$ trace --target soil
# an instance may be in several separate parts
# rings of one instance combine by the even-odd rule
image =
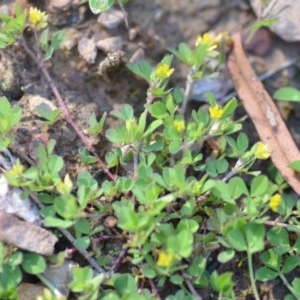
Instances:
[[[125,103],[132,104],[137,114],[142,110],[145,101],[147,85],[128,71],[124,65],[116,69],[108,71],[108,79],[97,75],[98,66],[106,57],[106,53],[97,49],[95,61],[91,63],[84,59],[78,52],[78,40],[83,37],[98,39],[114,36],[122,37],[122,49],[129,60],[138,49],[143,50],[145,59],[156,65],[167,52],[169,48],[175,48],[181,41],[193,45],[198,34],[208,31],[226,31],[233,32],[240,29],[246,33],[245,27],[256,19],[247,0],[236,0],[225,1],[217,0],[192,0],[188,1],[172,0],[157,0],[153,1],[133,0],[124,6],[128,15],[131,37],[124,23],[113,29],[107,29],[97,21],[98,17],[90,12],[87,4],[78,5],[79,1],[59,1],[54,5],[56,1],[23,1],[25,5],[35,5],[47,11],[51,30],[66,30],[68,45],[55,52],[53,58],[47,62],[47,67],[54,81],[61,93],[75,120],[85,131],[88,127],[88,119],[93,111],[97,117]],[[62,156],[66,162],[66,171],[71,174],[75,170],[78,157],[78,149],[83,145],[63,119],[56,123],[54,128],[44,128],[41,124],[40,119],[28,105],[28,98],[38,95],[57,105],[55,98],[41,73],[37,67],[17,45],[0,51],[1,84],[9,82],[7,89],[2,88],[1,93],[14,103],[21,105],[25,115],[19,128],[14,147],[16,154],[22,152],[35,161],[35,143],[44,142],[52,138],[57,141],[56,153]],[[298,44],[285,42],[267,30],[260,36],[256,36],[252,44],[248,46],[248,54],[258,74],[277,69],[288,60],[299,58]],[[266,87],[271,94],[279,87],[288,84],[299,85],[297,63],[264,81]],[[300,146],[300,128],[299,123],[300,109],[299,105],[288,106],[286,118],[289,127],[296,141]],[[234,273],[238,279],[236,288],[240,293],[240,299],[252,299],[241,296],[249,286],[249,279],[242,267]],[[175,62],[177,71],[172,83],[181,87],[185,86],[186,69]],[[268,288],[274,293],[274,299],[283,299],[287,291],[280,283],[273,281]],[[94,141],[99,153],[102,158],[110,146],[99,138]],[[258,139],[250,120],[245,120],[244,128],[252,140]],[[13,1],[2,1],[0,8],[7,6],[10,10]],[[30,45],[33,35],[28,31],[25,36]],[[114,119],[108,119],[107,127],[114,126]],[[198,107],[200,103],[191,101],[190,107]],[[265,299],[270,299],[271,292],[267,291]],[[240,108],[239,115],[245,115],[244,110]],[[60,7],[58,3],[69,3]]]

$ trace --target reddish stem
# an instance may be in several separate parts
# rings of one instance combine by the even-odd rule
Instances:
[[[85,146],[93,155],[97,160],[104,173],[112,180],[114,181],[115,177],[109,170],[96,151],[94,147],[89,140],[78,126],[73,120],[67,107],[63,100],[61,95],[57,87],[51,77],[42,59],[38,59],[34,53],[26,44],[24,40],[21,43],[21,44],[25,51],[39,67],[45,77],[47,82],[56,98],[63,114],[66,120],[74,130]]]

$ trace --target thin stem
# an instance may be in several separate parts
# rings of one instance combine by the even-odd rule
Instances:
[[[66,120],[74,130],[83,143],[90,152],[94,155],[103,171],[111,180],[115,181],[115,176],[111,173],[102,160],[99,156],[89,139],[85,135],[75,122],[74,122],[66,105],[63,100],[61,95],[57,87],[53,81],[45,65],[43,60],[39,60],[31,49],[29,48],[24,40],[21,40],[21,45],[25,51],[39,67],[45,77],[47,82],[56,98],[64,116]]]
[[[55,296],[61,297],[64,295],[57,289],[56,289],[52,282],[47,279],[44,275],[40,274],[36,274],[36,275],[44,285],[48,287],[49,289]]]
[[[128,32],[129,32],[129,28],[128,15],[124,7],[124,6],[120,0],[118,0],[118,3],[121,9],[123,14],[126,27]]]
[[[252,289],[254,296],[256,300],[260,300],[260,299],[257,288],[255,282],[254,274],[253,269],[252,256],[250,252],[248,251],[247,250],[247,255],[248,265],[249,273],[251,284]]]
[[[191,75],[191,71],[190,70],[188,76],[187,74],[186,86],[184,94],[184,99],[182,105],[182,112],[184,116],[186,109],[190,96],[192,88],[194,81],[194,80]]]
[[[272,226],[284,227],[284,228],[290,225],[288,224],[283,223],[279,222],[275,221],[277,220],[273,221],[269,220],[270,221],[264,221],[263,224],[270,226],[274,227]]]
[[[76,239],[74,238],[70,232],[63,228],[58,228],[58,229],[72,244],[77,250],[88,262],[93,268],[97,273],[103,273],[107,276],[109,275],[104,273],[106,273],[104,269],[99,266],[97,262],[94,258],[90,257],[90,255],[87,251],[75,246]]]
[[[289,283],[283,273],[280,272],[279,275],[284,284],[293,295],[297,300],[299,296],[299,294],[297,294],[293,288]]]
[[[195,300],[202,300],[202,298],[198,293],[194,287],[189,279],[185,277],[184,279],[187,286],[189,290],[194,297]],[[182,275],[184,276],[183,272]]]
[[[156,286],[154,281],[151,279],[149,279],[149,284],[150,282],[151,289],[153,296],[154,296],[158,297],[159,295],[158,290]]]
[[[113,264],[111,268],[111,273],[115,272],[119,267],[119,266],[126,255],[129,249],[128,247],[127,247],[123,249]]]

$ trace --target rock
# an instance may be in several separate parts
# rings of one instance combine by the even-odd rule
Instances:
[[[88,64],[92,64],[95,62],[97,54],[97,48],[94,39],[90,39],[86,37],[82,37],[79,41],[78,45],[78,49],[79,53],[82,57]]]
[[[253,9],[256,15],[260,18],[265,19],[269,19],[273,17],[278,17],[278,21],[273,24],[270,29],[284,40],[291,42],[300,41],[300,20],[299,16],[300,6],[300,1],[288,0],[274,0],[268,1],[268,5],[263,5],[261,0],[251,0],[250,2]]]
[[[18,100],[22,97],[23,93],[23,92],[19,83],[19,76],[16,70],[15,71],[15,66],[11,59],[6,55],[6,53],[1,51],[0,54],[0,91],[10,100]]]
[[[129,35],[129,40],[132,41],[137,37],[140,32],[140,29],[138,28],[130,28],[129,30],[128,37]]]
[[[68,285],[72,278],[70,274],[70,269],[76,266],[77,266],[77,264],[69,260],[65,260],[62,265],[57,266],[55,265],[47,265],[47,269],[46,270],[43,274],[53,285],[56,289],[60,291],[63,295],[68,296],[69,292],[69,290]]]
[[[48,256],[54,254],[54,246],[58,240],[56,236],[44,229],[40,227],[27,222],[22,221],[18,218],[13,215],[0,210],[0,241],[4,242],[25,250],[39,254]]]
[[[142,48],[138,48],[133,54],[130,58],[129,61],[131,63],[135,63],[145,58],[145,52]]]
[[[45,112],[52,112],[52,111],[57,109],[57,107],[50,101],[38,95],[27,95],[24,97],[26,97],[28,105],[28,109],[32,114],[33,115],[40,117],[43,117],[40,112],[42,110]],[[23,103],[23,98],[22,101]]]
[[[37,224],[41,224],[41,219],[39,215],[39,210],[37,206],[27,197],[22,196],[23,192],[20,188],[14,187],[9,186],[7,181],[3,174],[0,177],[0,209],[7,213],[16,215],[26,221],[32,223]],[[0,153],[0,156],[3,160],[3,157]]]
[[[115,52],[122,49],[123,43],[123,42],[122,38],[118,36],[119,37],[111,37],[100,40],[97,43],[97,48],[101,50],[106,53],[113,52]]]
[[[45,286],[39,284],[21,283],[19,287],[18,288],[18,298],[19,300],[38,299],[38,297],[42,297],[44,294]]]
[[[81,36],[81,33],[75,28],[74,27],[70,27],[65,29],[64,30],[66,34],[65,38],[62,44],[62,48],[65,49],[69,51],[78,44],[78,42]]]
[[[212,78],[207,78],[196,80],[195,81],[192,87],[191,95],[190,99],[194,101],[203,102],[207,102],[206,92],[212,92],[215,96],[217,100],[220,100],[224,94],[225,95],[232,87],[232,83],[228,81],[223,81],[225,80],[221,77],[216,77]]]
[[[101,14],[100,15],[97,20],[101,25],[108,29],[114,29],[118,27],[124,20],[124,15],[121,10],[111,9]]]
[[[72,4],[73,1],[71,0],[50,0],[49,3],[49,7],[52,8],[62,10],[66,10],[70,8]]]

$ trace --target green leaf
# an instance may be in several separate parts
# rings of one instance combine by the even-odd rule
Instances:
[[[223,118],[229,116],[231,116],[234,112],[237,107],[237,102],[236,98],[232,98],[229,102],[227,102],[223,109]]]
[[[227,237],[229,242],[234,249],[238,251],[246,251],[248,247],[246,237],[242,229],[240,228],[234,228],[228,232]]]
[[[90,238],[88,236],[84,236],[84,237],[77,238],[74,243],[75,247],[81,250],[85,250],[89,247],[90,243]]]
[[[83,148],[79,150],[79,156],[82,163],[87,164],[92,164],[97,162],[97,160],[94,156],[90,155],[89,151],[85,148]]]
[[[230,179],[228,183],[229,188],[231,195],[233,199],[237,199],[242,195],[249,195],[249,193],[246,185],[243,179],[239,177],[233,177],[235,178]]]
[[[76,199],[71,195],[68,195],[64,196],[56,197],[54,201],[54,207],[57,213],[65,219],[72,219],[76,218],[79,209]]]
[[[237,140],[237,144],[236,145],[240,154],[242,154],[247,150],[249,143],[249,141],[247,135],[244,133],[240,133],[238,136]]]
[[[142,272],[146,278],[152,279],[156,277],[157,275],[155,270],[149,266],[147,265],[143,265],[141,269]]]
[[[160,119],[165,117],[169,114],[167,114],[166,106],[163,102],[159,101],[156,102],[152,104],[147,106],[147,108],[150,114],[155,118]]]
[[[12,289],[16,289],[17,285],[21,282],[22,278],[22,273],[19,267],[10,265],[11,264],[4,263],[2,266],[2,270],[0,278],[0,292],[2,287],[3,288],[7,290]]]
[[[298,277],[296,278],[292,281],[292,286],[295,291],[295,292],[298,296],[300,293],[300,280]]]
[[[267,192],[269,186],[269,182],[267,177],[263,175],[261,175],[256,177],[252,180],[251,185],[250,192],[251,196],[259,196]]]
[[[265,246],[264,241],[265,232],[265,228],[262,224],[252,223],[247,223],[245,230],[246,230],[246,236],[248,247],[248,251],[251,253],[255,253],[263,250]]]
[[[199,225],[195,220],[191,219],[182,219],[177,226],[177,230],[183,230],[183,229],[187,230],[192,233],[196,233],[199,227]]]
[[[115,1],[116,0],[89,0],[89,6],[91,10],[94,14],[98,14],[105,11],[109,10],[113,5]]]
[[[136,293],[137,293],[138,287],[137,289],[137,285],[134,279],[131,275],[127,274],[122,274],[124,275],[117,275],[115,279],[113,280],[114,282],[114,287],[117,292],[120,296],[128,295],[132,295]]]
[[[260,257],[261,260],[263,264],[272,269],[275,270],[279,271],[281,266],[282,256],[275,252],[273,248],[271,248],[264,252]]]
[[[84,291],[85,287],[88,283],[93,277],[93,271],[91,268],[87,267],[73,267],[75,268],[71,268],[70,272],[72,277],[72,280],[69,284],[69,286],[73,292],[80,292]]]
[[[211,275],[210,279],[213,289],[217,291],[218,292],[226,294],[232,291],[233,287],[233,283],[232,279],[233,273],[231,272],[226,272],[220,275],[219,276],[215,270]]]
[[[291,162],[288,166],[292,169],[300,173],[300,160],[295,161]]]
[[[282,272],[284,273],[288,273],[295,269],[295,268],[299,266],[299,257],[294,255],[289,255],[291,256],[288,256],[286,260],[285,260],[282,268]]]
[[[184,279],[183,278],[181,275],[175,274],[176,275],[172,275],[170,278],[170,280],[173,284],[177,285],[181,285],[182,284]]]
[[[267,267],[260,267],[255,273],[255,277],[257,280],[264,281],[269,281],[275,279],[277,276],[278,278],[278,272],[275,271],[270,269]]]
[[[113,110],[110,114],[115,117],[117,118],[125,121],[130,120],[134,118],[134,111],[132,106],[128,104],[125,104],[121,106],[119,110]]]
[[[148,129],[144,132],[143,137],[146,137],[151,134],[160,126],[161,126],[163,122],[161,121],[163,120],[156,120],[151,123],[150,124],[147,128]]]
[[[141,60],[136,63],[132,63],[128,62],[126,65],[129,70],[135,74],[142,78],[146,81],[149,82],[153,68],[149,63],[149,62],[145,60]]]
[[[46,263],[44,257],[35,253],[24,253],[23,256],[22,267],[27,273],[32,274],[38,274],[43,273],[46,269]]]
[[[64,220],[54,217],[53,217],[50,216],[45,218],[43,224],[47,227],[52,227],[59,228],[59,227],[63,228],[67,228],[71,227],[74,223],[74,221],[70,221]]]
[[[281,227],[274,227],[270,229],[267,234],[267,239],[275,246],[282,248],[289,248],[290,246],[289,241],[289,237],[288,233],[286,229]]]
[[[299,102],[300,100],[300,92],[298,89],[291,87],[284,87],[279,89],[273,94],[274,99],[279,100],[294,102]]]
[[[91,223],[87,220],[89,219],[81,218],[77,220],[74,226],[74,227],[77,233],[78,232],[84,234],[88,234],[90,232],[91,228]]]
[[[226,249],[226,250],[219,253],[218,256],[218,261],[222,263],[226,263],[232,259],[235,255],[235,251],[231,249]]]

